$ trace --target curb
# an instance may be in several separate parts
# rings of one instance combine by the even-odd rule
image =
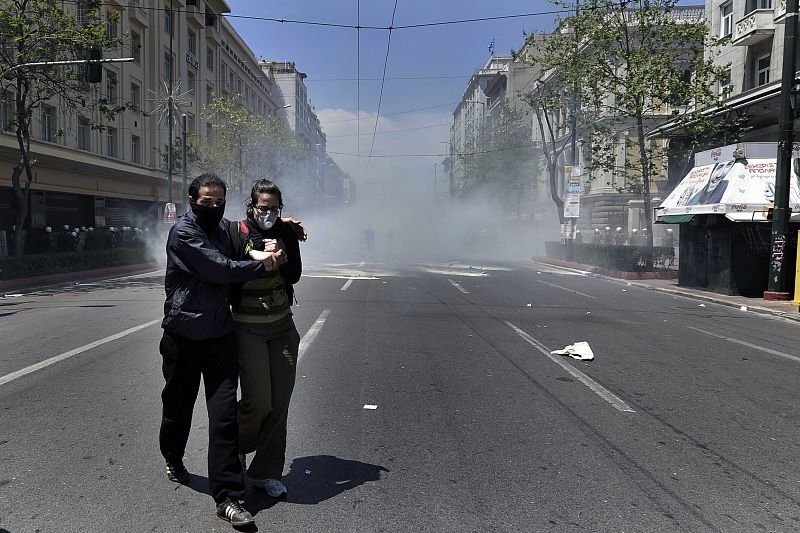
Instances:
[[[73,281],[109,277],[125,273],[145,272],[159,268],[158,262],[149,262],[130,265],[125,265],[88,270],[60,273],[34,277],[13,279],[0,281],[0,291],[37,288],[68,283]]]
[[[789,312],[753,305],[748,302],[732,302],[718,299],[723,295],[705,294],[649,285],[645,283],[637,282],[642,280],[633,280],[606,274],[598,271],[597,267],[547,258],[535,257],[531,259],[541,263],[570,268],[584,270],[588,276],[601,278],[620,283],[626,282],[632,286],[649,290],[653,290],[697,300],[709,302],[733,308],[739,308],[743,305],[747,306],[749,312],[773,316],[800,323],[800,312]],[[674,278],[650,278],[654,279],[676,279]]]

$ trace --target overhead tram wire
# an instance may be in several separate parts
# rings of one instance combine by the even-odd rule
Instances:
[[[551,15],[572,14],[572,9],[556,9],[554,10],[487,17],[479,17],[468,19],[438,21],[405,25],[393,27],[389,26],[360,26],[360,16],[357,25],[328,22],[245,15],[236,15],[228,13],[215,13],[222,18],[250,20],[287,24],[306,25],[347,29],[388,31],[389,30],[415,29],[419,28],[440,26],[499,20],[504,20],[529,17]],[[125,9],[132,7],[146,11],[166,11],[170,9],[163,7],[133,6],[121,6],[115,2],[102,2],[97,5]],[[186,9],[172,9],[176,13],[185,13],[190,11]],[[629,0],[622,0],[616,4],[623,5]],[[583,10],[593,9],[588,7]]]
[[[399,0],[395,0],[390,26],[388,32],[386,53],[385,58],[377,108],[369,156],[368,158],[365,172],[369,172],[369,167],[373,152],[381,110],[382,98],[386,76],[386,72],[391,45],[392,27],[394,23],[398,1]]]
[[[368,135],[387,134],[414,131],[425,129],[429,129],[439,127],[450,126],[453,124],[449,122],[445,123],[442,123],[422,126],[392,130],[377,131],[372,133],[366,133],[361,135]],[[342,135],[325,136],[329,139],[334,138],[353,137],[357,135],[353,134],[344,134]]]

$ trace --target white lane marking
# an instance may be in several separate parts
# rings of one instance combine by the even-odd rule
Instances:
[[[324,324],[330,312],[330,309],[325,309],[315,322],[303,336],[300,342],[298,353],[298,362],[318,334]]]
[[[346,291],[352,283],[353,282],[353,278],[350,278],[341,288],[340,290],[342,291]]]
[[[537,280],[538,282],[546,285],[564,290],[587,297],[593,299],[596,297],[585,293],[572,289],[540,280]]]
[[[788,359],[800,362],[800,357],[769,348],[761,346],[737,339],[729,337],[694,327],[688,326],[688,329],[696,331],[721,339],[767,353]]]
[[[456,282],[452,279],[448,279],[449,283],[465,294],[469,294],[469,292]]]
[[[0,377],[0,385],[4,384],[31,373],[99,346],[118,339],[153,325],[160,323],[163,319],[159,318],[98,340],[83,346],[52,357],[24,368]]]
[[[515,331],[519,336],[532,345],[557,364],[564,368],[567,372],[580,381],[619,411],[635,413],[635,411],[631,408],[620,398],[585,374],[560,358],[564,356],[553,355],[548,348],[512,323],[508,321],[504,322]]]

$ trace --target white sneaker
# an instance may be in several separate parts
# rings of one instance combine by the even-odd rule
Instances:
[[[284,484],[280,480],[274,479],[267,479],[260,481],[255,481],[254,484],[264,489],[270,497],[278,498],[287,494],[288,492]]]

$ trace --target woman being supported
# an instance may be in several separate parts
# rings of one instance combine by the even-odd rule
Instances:
[[[285,459],[288,409],[296,377],[296,366],[300,338],[293,321],[290,307],[293,299],[293,286],[301,276],[302,266],[297,232],[293,224],[282,220],[279,215],[283,205],[280,190],[273,182],[263,179],[254,183],[247,205],[247,219],[239,222],[238,232],[242,255],[258,256],[260,252],[285,251],[286,261],[276,270],[268,273],[262,278],[243,284],[234,291],[232,306],[238,340],[241,393],[238,412],[241,454],[256,452],[246,473],[253,485],[264,489],[271,497],[280,497],[288,492],[281,480]]]

